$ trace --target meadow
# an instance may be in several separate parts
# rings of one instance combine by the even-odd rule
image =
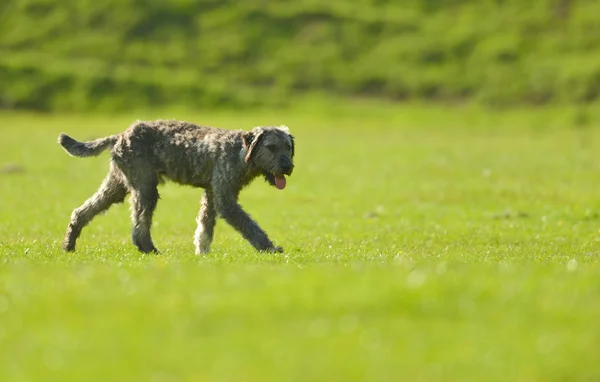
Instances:
[[[567,108],[492,112],[476,107],[396,106],[366,103],[317,105],[309,103],[287,111],[202,112],[150,111],[121,115],[0,113],[0,381],[60,380],[201,381],[592,381],[600,379],[600,276],[600,132],[598,115]],[[196,257],[192,242],[201,191],[172,184],[163,186],[152,233],[161,255],[141,255],[131,243],[128,204],[117,205],[85,228],[75,253],[63,254],[60,245],[71,211],[95,191],[107,171],[108,155],[85,159],[69,157],[55,141],[61,131],[83,140],[118,132],[136,119],[177,118],[220,127],[248,129],[257,125],[287,124],[296,138],[296,169],[283,192],[258,180],[242,193],[241,203],[286,253],[278,255],[259,254],[222,220],[218,222],[211,254]]]

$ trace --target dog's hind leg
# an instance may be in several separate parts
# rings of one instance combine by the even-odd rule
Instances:
[[[147,253],[152,252],[159,253],[154,245],[151,236],[151,228],[153,215],[157,205],[159,197],[158,188],[158,177],[154,174],[146,176],[139,176],[139,173],[135,180],[130,179],[131,195],[131,215],[133,224],[132,237],[133,242],[141,252]]]
[[[96,192],[79,207],[73,211],[62,246],[65,251],[74,251],[77,239],[80,235],[83,228],[97,215],[109,209],[112,204],[123,202],[128,192],[128,191],[118,172],[111,163],[111,169],[99,188]]]

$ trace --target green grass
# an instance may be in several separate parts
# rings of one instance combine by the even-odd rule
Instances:
[[[351,107],[327,104],[316,110],[312,104],[292,112],[214,113],[140,113],[128,116],[57,116],[0,114],[0,167],[12,162],[24,167],[23,173],[0,173],[0,380],[259,381],[367,380],[372,381],[592,381],[600,378],[597,354],[600,349],[600,174],[598,121],[592,118],[581,124],[578,110],[513,111],[494,115],[481,110],[376,106],[358,103]],[[261,124],[288,124],[297,138],[296,170],[284,192],[258,181],[242,193],[242,204],[286,251],[283,255],[258,255],[232,228],[219,221],[211,255],[194,256],[192,240],[201,191],[169,184],[162,188],[153,233],[161,256],[141,256],[130,242],[128,205],[116,206],[85,229],[75,254],[64,254],[59,247],[71,211],[95,191],[107,171],[108,156],[85,159],[68,157],[55,142],[62,130],[82,139],[118,132],[136,118],[183,117],[200,123],[244,129]]]

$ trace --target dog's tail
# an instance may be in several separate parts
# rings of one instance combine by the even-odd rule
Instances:
[[[119,135],[113,135],[108,137],[102,138],[87,142],[81,142],[74,139],[64,133],[61,133],[58,138],[58,142],[71,156],[83,157],[96,156],[107,149],[112,148],[117,141]]]

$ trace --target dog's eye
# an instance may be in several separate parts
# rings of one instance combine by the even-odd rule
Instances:
[[[274,152],[276,149],[276,145],[272,144],[267,145],[266,147],[269,151]]]

